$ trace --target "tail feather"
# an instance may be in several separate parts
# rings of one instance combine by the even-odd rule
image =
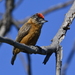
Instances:
[[[15,54],[12,56],[11,63],[13,66],[14,64],[14,62],[17,56],[17,54]]]
[[[46,64],[53,52],[51,53],[46,55],[46,56],[43,62],[44,66]]]
[[[16,48],[14,48],[13,51],[13,55],[11,60],[11,64],[14,65],[14,62],[17,56],[17,55],[20,51],[20,49]]]
[[[43,62],[44,66],[46,64],[50,57],[49,53],[48,56],[47,54]]]

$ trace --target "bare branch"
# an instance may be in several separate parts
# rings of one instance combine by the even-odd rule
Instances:
[[[28,68],[27,63],[26,64],[25,59],[23,55],[22,54],[21,52],[19,55],[19,57],[21,61],[25,71],[27,72]]]
[[[67,13],[64,21],[61,27],[55,37],[53,38],[52,43],[51,45],[47,46],[38,47],[34,46],[29,46],[21,44],[9,39],[0,37],[0,42],[4,42],[9,44],[15,46],[15,47],[20,49],[24,51],[23,52],[27,53],[32,54],[32,53],[37,54],[47,55],[48,53],[48,55],[58,51],[59,50],[60,51],[59,46],[59,45],[64,38],[68,29],[69,29],[69,27],[73,20],[75,16],[75,10],[74,5],[75,7],[75,1],[73,5],[71,8],[68,13]],[[57,54],[57,57],[61,56],[60,55],[59,56],[60,52]],[[60,75],[61,71],[61,70],[58,71],[59,75]],[[61,66],[60,64],[58,68],[62,69],[61,68]],[[60,57],[59,59],[56,60],[60,62]],[[46,62],[48,61],[43,61]],[[58,62],[57,64],[59,64]],[[49,60],[49,57],[48,58]]]
[[[75,1],[73,5],[71,8],[68,13],[67,13],[64,21],[61,27],[55,37],[53,38],[52,43],[51,45],[47,46],[43,46],[39,48],[39,47],[32,46],[28,47],[30,46],[20,44],[14,41],[10,40],[9,39],[0,37],[0,42],[4,42],[14,46],[17,48],[20,48],[22,50],[24,50],[22,51],[28,53],[33,54],[31,53],[37,54],[35,53],[44,55],[49,54],[50,54],[56,51],[57,50],[58,50],[59,45],[64,38],[68,29],[69,29],[69,27],[73,20],[75,16],[75,10],[74,5],[75,7]]]
[[[4,15],[2,20],[0,21],[3,23],[0,23],[1,24],[0,27],[0,36],[4,36],[10,29],[12,22],[11,24],[12,13],[14,6],[14,0],[6,0],[5,6],[6,4],[5,8],[6,6],[6,11]]]
[[[31,69],[32,71],[31,66],[31,61],[30,54],[27,53],[28,64],[28,68],[27,72],[28,70],[28,75],[32,75],[32,74],[31,71],[32,73]]]
[[[32,73],[31,68],[31,61],[30,56],[31,55],[27,54],[28,64],[25,62],[25,58],[24,57],[20,52],[19,57],[20,59],[24,68],[28,74],[28,75],[32,75],[32,74],[31,71]]]
[[[14,24],[14,25],[17,29],[18,31],[20,29],[19,22],[15,21],[17,20],[12,19],[12,24]]]
[[[62,47],[60,45],[59,47],[55,54],[56,56],[56,75],[61,75],[61,71],[62,61]]]
[[[18,20],[20,21],[15,20],[11,20],[13,21],[11,22],[17,26],[25,23],[26,21],[27,23],[27,21],[30,17],[31,16],[27,17],[23,20]]]
[[[52,7],[49,8],[41,12],[43,15],[46,15],[52,12],[57,10],[68,6],[73,3],[74,0],[70,0],[70,1],[63,3],[61,3]],[[27,23],[27,21],[30,17],[31,16],[27,17],[23,20],[15,21],[14,19],[13,23],[15,23],[17,25],[24,24],[26,21]]]
[[[39,54],[46,55],[48,53],[52,52],[52,53],[55,51],[54,47],[50,46],[44,46],[40,47],[34,46],[28,46],[24,44],[21,44],[10,39],[2,37],[0,37],[0,42],[8,43],[8,44],[12,45],[17,48],[21,49],[22,51],[23,52],[31,54],[34,53],[35,54]]]
[[[57,49],[59,46],[59,45],[64,38],[68,29],[71,29],[69,27],[75,17],[75,6],[74,8],[75,4],[75,0],[72,6],[66,15],[66,16],[62,25],[59,30],[55,36],[52,41],[52,45],[53,43]],[[49,54],[48,56],[47,55],[45,59],[48,59],[49,59]],[[44,62],[47,62],[47,61],[44,60]],[[45,64],[46,63],[44,63],[44,64]],[[47,58],[47,57],[48,57],[48,58]]]
[[[15,4],[15,8],[17,8],[23,1],[24,0],[20,0]]]
[[[3,0],[0,0],[1,3]]]
[[[46,10],[41,13],[44,15],[50,14],[49,13],[60,9],[68,6],[74,2],[74,0],[71,0],[64,3],[61,3],[57,5],[53,6]]]
[[[0,13],[0,16],[3,16],[3,13]]]
[[[63,34],[62,32],[62,36],[60,36],[58,44],[59,43],[63,40],[63,38],[65,35],[68,29],[71,29],[69,27],[75,17],[75,6],[74,8],[75,4],[75,0],[72,6],[66,15],[65,19],[61,27],[63,27],[65,33]],[[62,58],[62,51],[61,53],[62,49],[63,48],[59,47],[56,52],[56,75],[61,75],[61,69],[62,61],[61,56]],[[65,32],[65,30],[66,30],[66,31]],[[58,36],[58,33],[57,34]],[[68,61],[69,63],[69,60]]]

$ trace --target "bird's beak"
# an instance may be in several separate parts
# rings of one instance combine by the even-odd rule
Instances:
[[[41,23],[49,22],[47,20],[42,20]]]

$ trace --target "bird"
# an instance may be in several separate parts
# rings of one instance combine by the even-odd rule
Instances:
[[[42,27],[45,22],[49,22],[48,21],[44,19],[44,17],[42,13],[37,13],[33,15],[32,15],[26,23],[19,29],[18,34],[15,41],[29,46],[31,45],[35,46],[38,39],[40,35]],[[14,46],[13,51],[13,55],[11,60],[11,64],[14,65],[14,62],[16,58],[18,53],[22,52],[22,50],[18,48],[15,48]]]

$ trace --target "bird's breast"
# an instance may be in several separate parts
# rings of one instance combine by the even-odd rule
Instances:
[[[27,45],[35,45],[38,39],[41,32],[41,27],[32,26],[28,34],[24,37],[23,38],[20,43],[23,43]]]

